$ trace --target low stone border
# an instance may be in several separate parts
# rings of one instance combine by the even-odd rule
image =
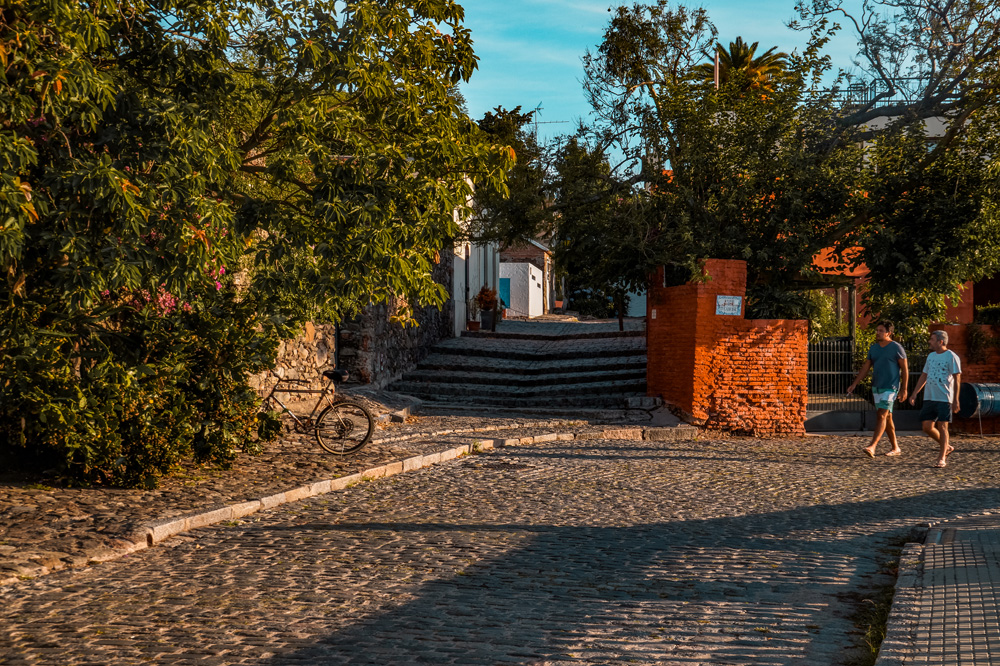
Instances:
[[[696,438],[699,431],[694,426],[682,425],[677,427],[604,429],[575,433],[561,433],[551,432],[530,436],[510,438],[478,439],[441,451],[416,456],[380,465],[346,476],[318,481],[282,492],[235,504],[215,506],[184,515],[154,520],[143,524],[123,538],[117,540],[115,548],[104,547],[87,554],[88,564],[110,561],[153,546],[179,534],[198,528],[239,519],[265,509],[350,487],[359,483],[423,468],[465,455],[499,448],[555,441],[608,439],[642,441],[666,441]],[[427,437],[472,433],[478,431],[509,429],[495,426],[481,429],[472,428],[430,433],[420,433],[398,438]],[[0,578],[0,588],[19,582],[19,576]]]

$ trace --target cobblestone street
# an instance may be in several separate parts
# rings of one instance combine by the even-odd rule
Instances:
[[[926,437],[902,437],[903,457],[870,459],[862,455],[863,437],[810,437],[768,440],[740,438],[690,441],[555,441],[476,454],[258,513],[244,520],[195,531],[129,557],[24,582],[0,594],[0,664],[501,664],[850,665],[862,640],[851,619],[867,592],[894,579],[879,570],[916,526],[1000,507],[1000,448],[996,439],[961,438],[946,470],[931,468],[937,456]]]

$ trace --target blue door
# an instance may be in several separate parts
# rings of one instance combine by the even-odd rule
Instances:
[[[511,307],[510,284],[510,278],[499,278],[499,299],[502,301],[501,308],[507,308]]]

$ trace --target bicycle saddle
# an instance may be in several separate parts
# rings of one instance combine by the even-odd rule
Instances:
[[[323,372],[322,376],[328,379],[333,380],[336,384],[347,380],[349,376],[349,372],[342,370],[337,369],[333,370],[328,370]]]

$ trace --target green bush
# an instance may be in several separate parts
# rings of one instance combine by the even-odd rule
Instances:
[[[9,468],[57,472],[69,482],[151,488],[184,458],[227,465],[240,450],[251,451],[263,440],[277,435],[273,416],[258,417],[259,398],[248,382],[250,375],[273,366],[279,336],[261,326],[252,306],[237,302],[231,293],[221,292],[189,307],[163,315],[150,305],[140,310],[120,305],[101,331],[53,333],[30,327],[29,313],[6,309],[0,333],[9,339],[0,357],[0,374],[7,380],[0,388],[0,463]]]
[[[977,324],[990,325],[1000,325],[1000,304],[991,304],[993,305],[976,306],[974,318]]]
[[[746,319],[804,319],[809,321],[809,339],[813,342],[829,337],[849,335],[849,325],[847,321],[838,321],[834,298],[819,290],[810,290],[798,291],[764,285],[752,287],[747,293]]]
[[[609,318],[615,316],[614,301],[611,295],[599,290],[579,290],[572,293],[569,304],[569,309],[576,311],[582,316],[588,316],[598,318]]]

